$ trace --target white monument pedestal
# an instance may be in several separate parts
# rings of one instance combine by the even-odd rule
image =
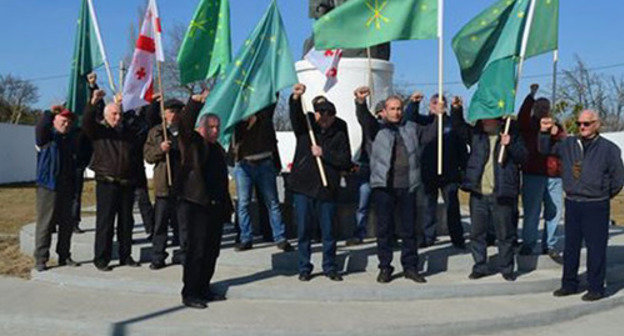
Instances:
[[[349,134],[352,156],[359,149],[362,136],[361,129],[356,117],[353,91],[359,86],[369,86],[369,60],[365,58],[342,58],[339,62],[337,83],[326,92],[323,91],[327,77],[306,60],[299,61],[295,64],[298,76],[300,82],[306,85],[307,89],[304,98],[309,109],[312,109],[311,100],[318,95],[323,95],[336,105],[337,116],[345,121],[348,125]],[[377,102],[383,100],[393,93],[393,81],[394,67],[393,63],[384,60],[372,59],[371,63],[373,82],[373,99],[372,110]]]

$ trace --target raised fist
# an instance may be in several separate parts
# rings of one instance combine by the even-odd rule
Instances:
[[[106,94],[104,90],[95,90],[92,97],[91,104],[94,105],[101,101]]]
[[[418,91],[416,91],[412,93],[410,97],[410,101],[415,102],[413,103],[418,103],[422,101],[424,96],[422,92]]]
[[[534,83],[534,84],[531,85],[530,88],[531,95],[535,95],[539,89],[539,85]]]
[[[363,103],[366,99],[368,97],[369,97],[371,92],[369,87],[365,86],[364,86],[357,88],[354,92],[354,94],[356,99],[359,103]]]
[[[463,103],[462,98],[458,96],[454,96],[452,100],[451,106],[454,108],[459,108],[463,107]]]
[[[540,128],[541,132],[547,132],[551,131],[554,126],[554,122],[552,118],[550,117],[545,117],[540,120]]]
[[[306,86],[304,84],[298,83],[293,86],[292,95],[293,93],[293,98],[297,100],[304,94],[306,90]]]

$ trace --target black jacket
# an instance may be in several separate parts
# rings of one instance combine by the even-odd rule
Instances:
[[[328,129],[323,130],[316,123],[312,113],[304,115],[300,100],[294,100],[291,95],[290,102],[290,118],[293,130],[297,138],[295,155],[289,181],[289,188],[294,192],[306,195],[315,198],[328,201],[335,200],[336,192],[340,185],[340,173],[349,169],[351,165],[351,156],[346,123],[337,117],[335,121]],[[310,121],[317,143],[323,150],[322,162],[327,177],[328,187],[323,188],[319,171],[315,157],[311,153],[311,141],[306,123],[306,115]]]
[[[501,146],[499,137],[497,141],[494,156],[495,161],[494,170],[495,184],[493,193],[496,197],[503,198],[514,198],[518,196],[520,191],[520,166],[528,159],[528,152],[514,122],[513,121],[510,130],[511,140],[510,145],[506,147],[506,153],[502,164],[498,164],[498,158]],[[462,189],[474,193],[481,193],[481,182],[485,166],[489,158],[490,150],[490,144],[488,134],[482,131],[479,122],[473,129],[472,127],[471,151],[466,168],[466,172],[462,184]]]
[[[438,176],[438,128],[437,117],[433,115],[422,116],[418,112],[418,103],[410,103],[406,110],[406,119],[417,123],[420,130],[421,138],[420,137],[422,151],[421,158],[421,167],[423,183],[429,185],[440,183],[461,183],[466,167],[468,159],[468,150],[466,141],[457,128],[459,124],[455,119],[463,119],[463,111],[460,109],[452,109],[450,118],[446,113],[443,117],[443,155],[442,176]]]
[[[366,179],[370,176],[370,155],[375,137],[378,130],[380,121],[370,114],[370,112],[366,104],[361,104],[356,101],[356,117],[362,129],[362,139],[359,152],[355,161],[360,165],[359,174]]]
[[[256,118],[256,122],[250,127],[248,121],[240,121],[235,127],[234,135],[233,139],[235,152],[235,161],[239,161],[246,157],[267,152],[273,153],[276,147],[277,141],[276,134],[273,123],[273,118],[276,106],[275,103],[264,108],[255,114]]]
[[[558,141],[551,137],[549,133],[539,135],[538,150],[543,154],[554,154],[559,155],[562,161],[562,180],[566,198],[579,201],[590,201],[607,200],[617,195],[621,190],[624,184],[624,167],[621,156],[621,150],[612,142],[600,136],[597,137],[583,148],[581,141],[578,137],[574,136]],[[579,165],[580,173],[575,178],[574,165]]]

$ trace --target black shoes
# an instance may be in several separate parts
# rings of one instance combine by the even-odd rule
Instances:
[[[207,308],[207,304],[203,300],[195,298],[184,298],[183,297],[182,302],[186,307],[197,309],[203,309]]]
[[[227,300],[226,299],[225,295],[224,295],[210,291],[206,292],[203,296],[203,299],[207,302],[223,301]]]
[[[76,225],[73,230],[73,233],[76,234],[83,234],[85,231],[81,229],[78,225]]]
[[[555,250],[550,249],[547,251],[547,255],[556,263],[560,265],[563,265],[564,261],[563,256]]]
[[[588,292],[581,297],[581,298],[583,301],[590,302],[596,301],[601,299],[605,296],[603,294],[599,293],[592,292]]]
[[[242,243],[242,242],[238,244],[235,248],[235,250],[239,252],[244,251],[251,250],[252,248],[252,242],[250,241],[248,242]]]
[[[359,238],[349,238],[345,243],[346,246],[354,246],[361,245],[363,242],[363,240]]]
[[[559,288],[553,292],[553,295],[556,297],[563,297],[577,294],[579,292],[576,290],[572,290],[564,288]]]
[[[63,260],[59,260],[58,265],[61,266],[66,266],[77,267],[81,265],[81,264],[77,262],[70,258],[67,258]]]
[[[166,266],[164,262],[162,261],[158,261],[160,262],[151,262],[149,266],[150,269],[153,270],[158,270],[164,268]]]
[[[465,250],[467,248],[466,245],[465,241],[461,241],[459,242],[453,243],[452,245],[456,248],[461,250]]]
[[[515,273],[511,272],[512,273],[503,273],[502,276],[504,280],[512,282],[516,280],[516,278],[517,278]]]
[[[425,278],[425,277],[420,274],[415,270],[409,269],[411,270],[406,270],[404,273],[405,278],[408,279],[415,281],[413,282],[421,283],[425,283],[427,282]]]
[[[343,280],[342,276],[335,271],[333,271],[326,274],[325,275],[329,280],[340,282],[338,281],[343,281]]]
[[[293,251],[293,247],[289,243],[287,240],[282,240],[276,244],[277,248],[285,252],[289,252]],[[251,246],[250,247],[251,249]]]
[[[524,256],[529,256],[533,255],[533,248],[530,247],[525,245],[521,245],[520,249],[518,253],[519,255]]]
[[[382,269],[381,269],[379,273],[377,278],[377,282],[382,283],[389,283],[392,279],[393,268],[391,267],[392,268]]]
[[[125,260],[126,261],[120,262],[121,267],[122,266],[135,267],[140,267],[140,263],[136,261],[131,257],[130,257]]]
[[[304,272],[300,273],[298,278],[300,281],[307,282],[311,280],[311,274],[308,272]]]
[[[467,277],[471,280],[475,280],[488,276],[488,274],[484,273],[476,272],[474,271]]]
[[[47,266],[46,263],[37,263],[34,268],[37,272],[42,272],[47,270]]]
[[[108,272],[112,271],[112,267],[108,265],[103,265],[105,266],[96,266],[96,268],[100,271],[104,272]]]

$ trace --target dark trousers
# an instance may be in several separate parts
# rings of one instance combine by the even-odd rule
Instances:
[[[179,226],[177,222],[176,201],[171,197],[156,197],[154,206],[155,218],[155,223],[152,240],[152,262],[157,263],[164,262],[168,255],[166,251],[168,236],[168,228],[171,227],[174,231],[174,235],[178,235],[177,230]]]
[[[116,232],[119,251],[119,259],[123,264],[131,255],[133,222],[132,215],[132,211],[134,196],[134,186],[123,186],[119,184],[100,181],[96,182],[96,230],[94,252],[94,263],[96,267],[103,267],[108,265],[112,257],[112,249],[115,218],[117,218],[117,223]]]
[[[75,186],[73,198],[71,201],[71,214],[74,226],[77,228],[81,220],[81,198],[83,190],[84,180],[84,176],[85,168],[76,168],[75,173]]]
[[[333,231],[333,220],[336,214],[336,205],[334,202],[321,200],[297,193],[293,193],[294,215],[297,221],[298,235],[299,273],[312,273],[313,267],[311,261],[311,241],[313,237],[314,218],[317,218],[320,225],[322,238],[323,263],[322,268],[325,274],[336,271],[335,254],[336,256],[336,240]]]
[[[436,231],[437,223],[438,190],[440,191],[445,202],[447,215],[447,224],[451,242],[455,245],[464,243],[464,231],[461,223],[460,210],[458,195],[459,183],[441,183],[435,182],[425,187],[425,193],[426,211],[424,215],[424,220],[423,241],[429,245],[435,242],[437,235]]]
[[[187,212],[186,216],[189,220],[188,224],[188,241],[183,273],[183,283],[182,296],[185,298],[204,298],[209,292],[209,286],[211,279],[214,274],[216,265],[216,261],[219,255],[224,222],[222,214],[223,212],[223,206],[213,205],[206,207],[189,202],[181,201],[187,204],[182,209]]]
[[[574,201],[565,199],[565,233],[564,262],[562,282],[562,287],[574,291],[578,289],[578,273],[581,245],[584,239],[587,249],[587,278],[590,292],[604,294],[606,267],[606,252],[608,241],[608,229],[610,214],[610,200],[585,202]]]
[[[176,215],[177,219],[174,224],[178,226],[173,228],[173,230],[178,232],[179,249],[174,252],[173,260],[182,264],[184,264],[184,259],[187,251],[189,234],[188,228],[193,222],[195,214],[193,212],[195,203],[184,200],[178,200],[176,207]],[[174,233],[174,243],[176,239]]]
[[[514,210],[517,206],[515,198],[499,198],[493,195],[483,195],[475,193],[471,193],[470,200],[470,208],[472,228],[471,233],[471,242],[470,247],[475,263],[473,267],[473,272],[488,274],[489,270],[487,264],[487,247],[486,238],[488,227],[493,224],[496,234],[498,249],[498,270],[505,275],[514,272],[514,258],[513,241],[516,236],[516,224],[514,221]]]
[[[393,256],[393,249],[392,244],[395,233],[395,211],[398,207],[400,218],[399,222],[401,226],[399,233],[402,242],[401,253],[401,263],[404,271],[412,270],[416,271],[418,267],[418,258],[416,238],[416,192],[410,192],[406,189],[380,188],[373,189],[373,196],[375,203],[377,218],[377,250],[380,269],[390,269]]]
[[[34,257],[37,264],[45,264],[49,259],[49,252],[51,241],[52,229],[58,224],[58,236],[56,250],[60,261],[64,260],[70,257],[70,246],[72,231],[73,233],[74,223],[71,211],[73,196],[73,190],[59,187],[58,191],[51,190],[38,186],[36,198],[37,218],[35,233],[35,248]]]
[[[153,234],[154,227],[155,221],[154,209],[150,200],[148,190],[146,186],[137,187],[134,191],[135,199],[138,205],[141,215],[143,222],[144,227],[147,234]]]

